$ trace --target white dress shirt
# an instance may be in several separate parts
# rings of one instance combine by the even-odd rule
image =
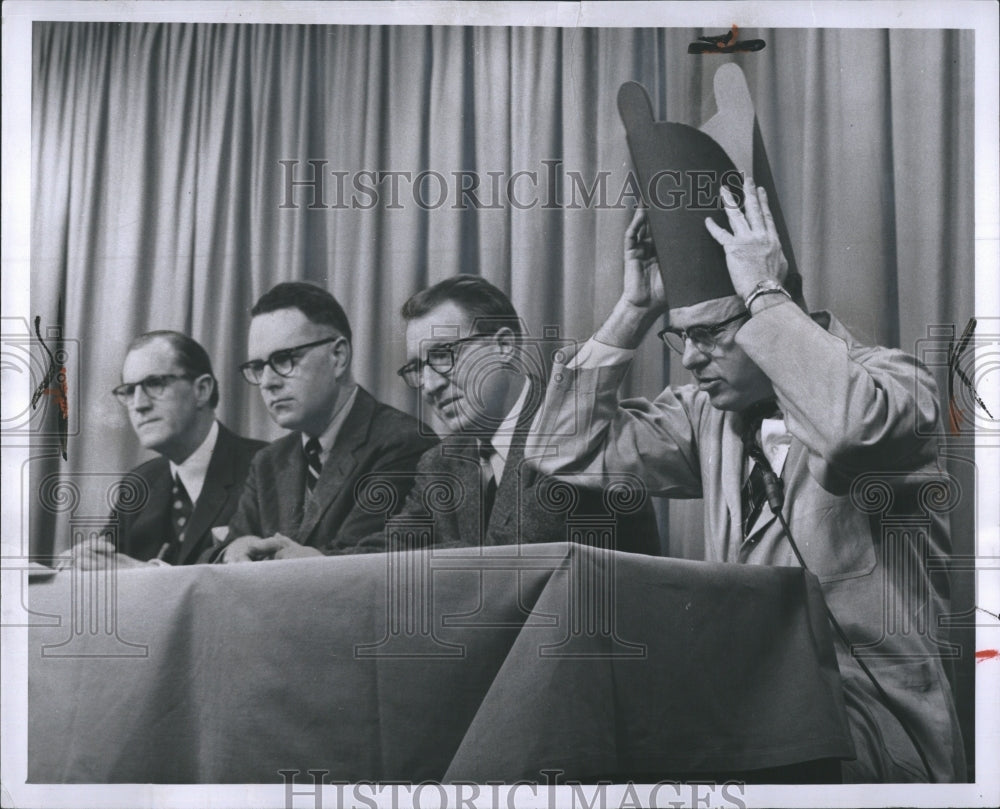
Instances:
[[[525,380],[518,398],[489,441],[494,451],[489,460],[494,478],[499,485],[520,417],[527,399],[529,388],[527,380]]]
[[[321,435],[316,437],[320,444],[320,451],[319,455],[320,463],[325,466],[329,454],[343,425],[355,402],[359,386],[355,385],[348,398],[333,418],[330,423]],[[303,449],[311,437],[303,433],[301,437]]]
[[[212,455],[218,438],[219,430],[218,422],[214,420],[207,435],[199,446],[182,464],[178,465],[171,461],[170,466],[171,475],[175,479],[179,476],[190,499],[193,507],[196,504],[204,485]]]

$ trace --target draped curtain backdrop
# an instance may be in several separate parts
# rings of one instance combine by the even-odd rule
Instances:
[[[686,55],[697,30],[167,24],[36,23],[34,27],[32,312],[80,342],[79,368],[67,368],[82,427],[69,441],[68,462],[48,466],[74,472],[126,470],[145,457],[109,389],[119,381],[125,347],[134,334],[160,327],[194,335],[212,355],[222,394],[220,418],[242,433],[268,438],[278,436],[255,392],[239,375],[252,302],[276,282],[304,278],[330,288],[353,320],[356,377],[379,398],[417,414],[417,400],[393,373],[405,358],[399,307],[413,291],[457,272],[480,274],[508,292],[531,333],[583,339],[598,325],[621,289],[621,244],[634,196],[621,197],[630,160],[616,106],[617,89],[629,79],[646,85],[659,118],[698,125],[716,112],[710,82],[719,63],[736,59],[747,76],[811,307],[831,309],[863,339],[913,350],[929,324],[965,323],[973,304],[972,33],[959,31],[811,30],[743,31],[768,43],[761,53],[707,58]],[[670,359],[656,340],[648,339],[627,384],[631,392],[653,396],[666,382]],[[575,173],[588,188],[606,171],[607,205],[587,204],[568,175]],[[39,549],[65,547],[68,537],[37,513]],[[320,188],[288,185],[320,176]],[[464,199],[457,189],[479,183]]]
[[[67,462],[40,448],[30,466],[33,481],[58,470],[70,475],[127,470],[145,457],[110,389],[118,383],[126,344],[141,331],[166,328],[188,332],[209,350],[221,387],[220,419],[237,431],[266,439],[278,436],[254,390],[240,378],[251,305],[276,282],[302,278],[330,288],[353,320],[356,378],[380,399],[417,414],[417,400],[394,374],[405,358],[399,307],[415,290],[458,272],[480,274],[508,292],[531,333],[584,339],[602,321],[621,289],[622,240],[634,198],[615,206],[631,161],[616,106],[618,86],[631,79],[646,86],[658,118],[700,125],[716,111],[710,85],[719,64],[737,60],[747,76],[810,307],[831,309],[863,340],[914,350],[930,324],[964,324],[973,311],[973,36],[970,30],[744,30],[742,38],[761,37],[768,46],[756,54],[696,57],[685,52],[700,30],[170,24],[35,23],[33,41],[31,311],[79,342],[79,364],[68,368],[71,399],[80,409],[80,430],[70,437]],[[650,396],[685,374],[651,336],[639,352],[626,392]],[[413,185],[400,176],[396,200],[387,179],[373,208],[336,207],[352,198],[370,207],[373,195],[351,191],[357,172],[436,172],[448,181],[448,200],[438,207],[442,182],[429,175],[419,188],[427,206],[413,203]],[[702,528],[696,505],[674,505],[662,541],[674,554],[693,555]],[[31,497],[33,551],[63,550],[71,540],[64,514],[54,515]],[[569,205],[568,172],[577,172],[590,187],[600,171],[608,172],[608,205]],[[458,206],[454,172],[473,172],[483,207]],[[312,159],[323,175],[322,200],[297,185],[286,208],[289,164],[295,181],[312,178]],[[956,518],[956,546],[972,551],[971,513]],[[507,203],[503,185],[518,171],[533,172],[516,180],[517,205]],[[553,173],[563,179],[554,191],[545,181]]]

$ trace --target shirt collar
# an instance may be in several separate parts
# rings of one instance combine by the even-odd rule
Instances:
[[[171,461],[170,466],[171,475],[175,478],[179,476],[192,503],[196,502],[203,487],[211,459],[219,434],[218,422],[213,420],[211,427],[202,443],[197,448],[182,464],[178,465]]]
[[[322,434],[316,437],[320,444],[320,462],[325,463],[327,457],[335,442],[341,428],[354,405],[359,387],[356,384],[347,399]],[[303,433],[301,437],[303,448],[311,437]]]
[[[767,418],[762,420],[760,431],[760,445],[774,472],[780,476],[789,451],[792,438],[791,434],[788,430],[784,417],[780,415],[774,418]]]

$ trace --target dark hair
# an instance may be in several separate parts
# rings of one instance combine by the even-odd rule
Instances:
[[[311,322],[330,326],[338,331],[348,342],[352,344],[352,333],[346,313],[331,293],[316,285],[305,282],[284,282],[278,284],[261,296],[251,310],[252,317],[284,309],[295,308],[302,312]]]
[[[217,406],[219,399],[218,383],[214,375],[209,356],[205,350],[197,341],[182,333],[170,330],[154,330],[140,335],[133,339],[128,347],[127,354],[158,339],[166,341],[172,348],[175,356],[175,360],[184,373],[197,377],[206,374],[212,376],[213,390],[208,402],[209,407],[213,409]]]
[[[523,326],[510,300],[502,291],[482,277],[465,274],[460,274],[443,280],[434,285],[415,294],[405,302],[401,309],[401,316],[408,321],[425,315],[438,306],[447,302],[453,302],[462,308],[474,323],[478,333],[493,334],[506,326],[518,337],[524,334]]]

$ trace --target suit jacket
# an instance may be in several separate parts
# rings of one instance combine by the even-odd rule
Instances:
[[[220,423],[217,441],[210,460],[202,490],[194,506],[179,553],[173,552],[164,560],[176,564],[190,564],[205,560],[213,545],[211,528],[227,525],[237,506],[253,455],[267,443],[235,435]],[[144,562],[156,557],[164,543],[171,541],[170,515],[173,480],[168,459],[160,456],[137,467],[131,472],[144,480],[148,488],[147,504],[138,512],[129,512],[119,507],[114,510],[107,531],[117,530],[119,551]]]
[[[483,486],[477,440],[453,434],[423,455],[417,468],[417,481],[400,513],[391,522],[398,527],[411,520],[433,519],[433,546],[438,547],[466,547],[571,541],[581,541],[586,544],[605,543],[618,550],[657,555],[660,551],[655,515],[641,479],[619,476],[606,490],[596,478],[572,487],[541,474],[524,462],[528,430],[544,393],[544,384],[529,380],[530,390],[512,441],[487,525],[483,525]],[[382,535],[369,538],[367,542],[385,547]]]
[[[360,387],[353,405],[333,444],[311,497],[306,500],[306,465],[301,432],[294,432],[271,443],[254,458],[240,502],[230,522],[230,540],[247,535],[269,537],[277,533],[328,554],[363,552],[370,549],[358,545],[358,539],[381,529],[392,503],[400,504],[413,483],[414,470],[421,455],[438,439],[416,419],[376,400]],[[376,478],[393,490],[381,511],[379,497],[387,492],[378,489]],[[369,496],[355,492],[359,483],[373,485]]]
[[[756,313],[737,333],[737,343],[771,380],[792,441],[781,473],[786,495],[783,512],[809,569],[819,578],[827,603],[853,644],[869,644],[867,664],[915,733],[938,782],[964,778],[964,754],[950,687],[940,657],[947,650],[936,620],[948,610],[948,587],[938,564],[949,554],[947,481],[937,466],[937,388],[928,370],[902,351],[861,345],[827,312],[810,317],[789,302]],[[705,499],[705,558],[710,561],[799,566],[780,522],[766,506],[746,539],[742,538],[740,490],[744,467],[739,415],[714,409],[707,394],[692,386],[666,389],[652,402],[642,399],[619,401],[616,393],[629,362],[615,361],[598,368],[557,366],[537,426],[539,435],[557,436],[559,454],[538,462],[549,473],[628,471],[642,476],[655,495]],[[845,780],[920,780],[926,776],[916,751],[847,648],[834,637],[858,759],[845,767]]]

